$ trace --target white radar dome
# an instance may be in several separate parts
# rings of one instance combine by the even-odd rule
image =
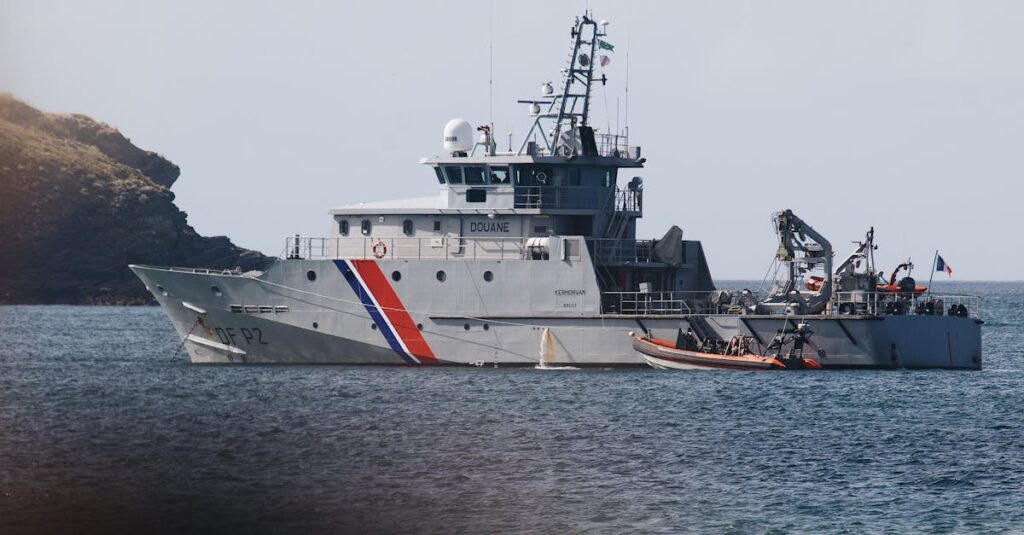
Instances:
[[[473,147],[474,142],[473,135],[474,130],[470,124],[465,120],[460,118],[450,120],[445,126],[443,133],[444,137],[443,146],[444,150],[451,152],[469,152]]]

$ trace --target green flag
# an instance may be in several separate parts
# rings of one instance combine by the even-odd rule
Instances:
[[[614,51],[614,46],[611,44],[605,41],[598,39],[597,43],[599,48],[602,49],[610,51]]]

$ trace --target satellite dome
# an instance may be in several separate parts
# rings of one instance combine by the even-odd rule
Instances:
[[[443,146],[444,150],[452,153],[457,152],[469,152],[473,147],[473,127],[465,120],[460,118],[456,118],[451,120],[445,125],[443,133],[444,137]]]

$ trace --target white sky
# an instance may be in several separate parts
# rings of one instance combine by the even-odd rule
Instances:
[[[641,172],[647,191],[641,234],[657,238],[675,222],[689,239],[702,239],[715,278],[761,278],[775,249],[769,214],[788,206],[829,238],[841,257],[872,223],[877,228],[879,262],[884,270],[910,255],[925,280],[934,249],[939,249],[960,280],[1024,279],[1020,221],[1024,146],[1024,1],[720,1],[688,2],[608,1],[312,2],[0,1],[0,88],[46,111],[83,113],[118,127],[139,146],[162,153],[183,169],[174,190],[195,229],[206,235],[227,235],[242,246],[280,254],[286,234],[326,235],[329,207],[363,201],[436,194],[435,177],[416,160],[440,152],[441,128],[456,115],[480,125],[488,119],[488,50],[491,8],[494,13],[494,119],[503,147],[509,129],[522,136],[530,123],[517,99],[536,96],[541,82],[558,79],[568,51],[570,21],[589,4],[598,19],[610,20],[608,41],[615,44],[606,92],[595,93],[593,125],[614,128],[616,101],[622,102],[627,42],[630,50],[630,132],[649,162]]]

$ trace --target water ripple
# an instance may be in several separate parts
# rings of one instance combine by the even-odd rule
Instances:
[[[0,307],[0,527],[2,532],[131,531],[343,532],[760,533],[823,532],[846,533],[992,533],[1024,530],[1024,336],[1021,332],[1024,284],[977,287],[986,292],[985,372],[875,371],[808,374],[672,373],[649,370],[615,370],[546,374],[524,370],[285,366],[193,366],[171,356],[177,343],[165,318],[156,308]]]

